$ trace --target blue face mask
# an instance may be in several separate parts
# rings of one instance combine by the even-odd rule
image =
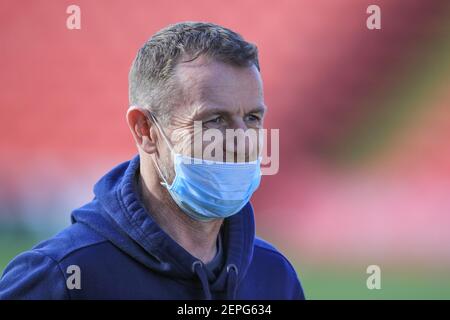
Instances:
[[[155,160],[155,165],[163,182],[160,183],[166,187],[176,204],[187,214],[193,219],[201,221],[207,221],[219,218],[226,218],[237,213],[243,208],[259,185],[261,178],[261,157],[254,161],[250,162],[240,162],[232,163],[198,159],[175,153],[163,131],[152,115],[153,121],[160,131],[167,143],[172,153],[175,173],[175,177],[171,185],[168,184]]]

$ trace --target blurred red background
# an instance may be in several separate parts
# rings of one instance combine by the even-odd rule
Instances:
[[[0,180],[0,219],[3,225],[17,220],[36,228],[44,228],[57,220],[59,225],[68,225],[70,211],[92,199],[92,184],[113,166],[132,157],[137,152],[124,118],[128,105],[127,78],[130,65],[139,47],[155,32],[168,24],[186,20],[210,21],[231,28],[258,45],[268,113],[267,128],[280,128],[280,170],[277,175],[264,177],[261,187],[254,196],[258,231],[283,248],[290,249],[295,260],[306,256],[369,259],[376,262],[386,259],[408,259],[437,263],[450,262],[450,89],[450,36],[449,27],[450,7],[448,1],[362,1],[356,0],[334,1],[105,1],[21,1],[3,0],[0,4],[0,89]],[[368,30],[366,7],[374,3],[381,7],[382,30]],[[68,30],[66,9],[71,3],[81,7],[81,30]]]

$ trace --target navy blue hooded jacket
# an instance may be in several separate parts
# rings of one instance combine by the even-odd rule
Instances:
[[[136,188],[136,182],[139,172],[139,155],[115,167],[94,185],[95,196],[91,202],[73,211],[71,216],[72,224],[54,237],[17,256],[7,267],[0,281],[0,299],[304,299],[303,291],[295,271],[287,259],[270,244],[256,237],[252,206],[248,203],[238,214],[224,220],[222,228],[224,264],[217,274],[212,272],[171,238],[156,224],[143,206]],[[80,288],[69,285],[73,281],[73,265],[79,267]]]

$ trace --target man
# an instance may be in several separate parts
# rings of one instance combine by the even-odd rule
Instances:
[[[195,123],[201,123],[202,129],[223,133],[229,130],[262,130],[265,108],[256,47],[231,30],[209,23],[185,22],[169,26],[155,34],[138,52],[129,73],[129,90],[130,106],[126,117],[139,153],[136,157],[115,167],[94,185],[94,200],[71,213],[72,225],[57,235],[15,258],[7,267],[0,281],[0,299],[304,299],[303,291],[294,269],[287,259],[270,244],[256,237],[253,212],[249,199],[260,183],[260,147],[245,147],[245,160],[237,161],[234,148],[229,162],[230,143],[223,143],[223,161],[211,161],[207,156],[195,163],[192,154],[192,139],[195,135]]]

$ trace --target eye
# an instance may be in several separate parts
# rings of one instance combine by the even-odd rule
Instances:
[[[219,116],[215,117],[211,119],[204,122],[206,124],[220,125],[221,124],[225,121],[224,120],[222,116]]]
[[[246,117],[245,121],[255,122],[259,122],[261,121],[261,117],[260,117],[256,115],[252,114],[247,116]]]

